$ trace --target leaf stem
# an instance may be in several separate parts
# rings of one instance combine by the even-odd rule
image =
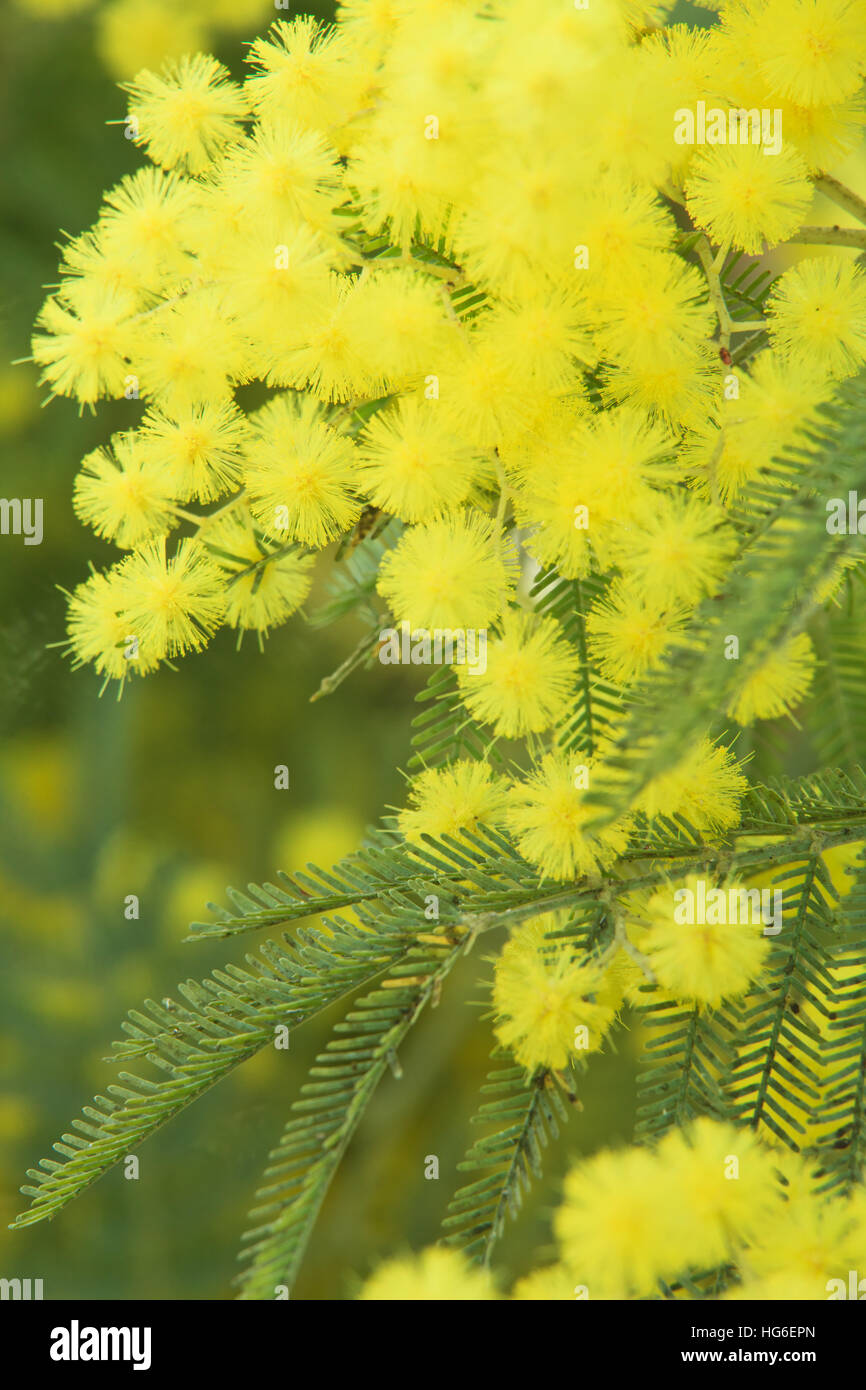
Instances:
[[[862,228],[816,225],[805,225],[788,238],[788,242],[812,245],[837,245],[854,249],[866,250],[866,227]]]
[[[635,946],[628,936],[625,921],[622,916],[616,915],[615,924],[614,939],[619,945],[639,966],[649,983],[656,984],[656,978],[648,957]]]
[[[720,333],[720,341],[723,349],[729,350],[732,336],[744,333],[752,333],[763,328],[763,321],[735,320],[731,315],[726,302],[721,281],[721,274],[729,248],[723,245],[714,256],[709,242],[706,236],[701,236],[694,246],[705,272],[710,300],[718,318]]]
[[[367,632],[343,663],[330,675],[324,678],[316,691],[310,697],[310,703],[315,702],[334,691],[377,647],[380,639],[378,627],[373,634]]]
[[[820,171],[813,179],[814,186],[828,198],[857,219],[861,223],[866,224],[866,201],[833,176],[824,171]]]

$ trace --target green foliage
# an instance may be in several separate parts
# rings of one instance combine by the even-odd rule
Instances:
[[[460,699],[457,679],[451,667],[446,666],[432,671],[424,689],[416,695],[416,701],[428,705],[412,722],[413,734],[412,739],[413,753],[408,763],[408,770],[415,771],[421,768],[439,766],[463,757],[475,759],[489,758],[502,767],[502,758],[489,736],[469,716]]]
[[[729,703],[750,673],[808,626],[821,659],[808,727],[821,773],[754,786],[744,800],[738,825],[711,843],[682,817],[636,818],[629,845],[610,872],[563,884],[543,880],[506,834],[490,827],[410,846],[389,823],[332,868],[307,867],[237,892],[209,923],[193,923],[190,940],[209,942],[262,930],[281,932],[245,960],[179,986],[179,997],[131,1011],[111,1060],[124,1068],[61,1137],[22,1190],[33,1201],[18,1227],[51,1217],[287,1027],[291,1033],[338,1004],[347,1010],[313,1064],[264,1171],[243,1243],[240,1297],[264,1300],[295,1280],[332,1181],[384,1076],[400,1073],[399,1049],[476,938],[561,910],[568,920],[549,935],[568,942],[576,958],[614,947],[629,895],[699,871],[727,880],[768,874],[783,891],[786,931],[773,943],[768,975],[743,1000],[713,1012],[660,1000],[646,987],[631,1015],[648,1035],[639,1077],[636,1139],[647,1144],[699,1114],[729,1118],[817,1155],[826,1191],[848,1190],[862,1178],[866,1147],[866,864],[862,856],[853,889],[840,900],[827,867],[825,852],[866,838],[866,647],[855,625],[863,616],[863,577],[855,567],[846,584],[846,606],[824,611],[817,596],[842,561],[861,562],[862,538],[827,535],[823,500],[862,486],[866,420],[866,374],[843,385],[808,448],[773,458],[730,510],[742,547],[722,593],[702,604],[685,643],[629,698],[601,677],[588,654],[585,617],[609,585],[601,573],[573,581],[547,569],[535,576],[528,598],[537,611],[554,617],[581,658],[568,720],[556,731],[559,749],[590,757],[602,736],[615,735],[618,750],[590,791],[600,824],[610,823],[697,735],[726,733]],[[543,1068],[528,1075],[498,1048],[474,1122],[488,1132],[473,1143],[458,1168],[473,1177],[448,1204],[444,1240],[484,1265],[542,1169],[543,1150],[556,1141],[579,1088],[579,1065],[559,1079]],[[356,618],[365,629],[355,650],[320,687],[327,694],[373,657],[383,615],[374,588],[380,560],[403,531],[400,523],[369,515],[341,545],[328,595],[311,616],[314,628]],[[454,672],[446,666],[418,692],[409,771],[481,758],[505,771],[511,756],[465,713]],[[735,324],[760,312],[773,281],[767,272],[733,255],[718,279]],[[457,320],[470,322],[482,299],[473,285],[448,281],[445,248],[415,244],[410,255],[443,275]],[[364,261],[395,256],[386,239],[351,233]],[[683,1286],[695,1297],[724,1288],[724,1271],[704,1271]],[[767,340],[758,332],[734,352],[734,363],[747,361]],[[725,662],[722,645],[728,632],[740,639],[741,661]],[[352,430],[382,404],[368,402],[353,411]],[[125,1069],[130,1063],[153,1068],[149,1078]],[[434,922],[424,911],[432,894],[439,906]],[[699,238],[692,235],[677,248],[687,256]]]
[[[558,732],[558,743],[563,750],[579,752],[591,756],[594,752],[599,735],[621,711],[622,703],[616,689],[600,677],[588,655],[586,636],[586,617],[590,608],[606,591],[609,584],[599,576],[590,576],[582,580],[564,580],[554,571],[540,573],[534,581],[530,596],[539,611],[559,620],[565,634],[578,650],[580,661],[571,717]]]
[[[771,477],[773,507],[767,510],[767,480],[760,483],[766,521],[732,567],[721,599],[706,599],[689,634],[655,673],[647,678],[618,735],[617,752],[610,756],[588,799],[596,803],[598,825],[613,820],[654,776],[676,763],[678,751],[706,730],[723,726],[726,710],[745,680],[803,629],[819,607],[817,591],[833,577],[841,563],[862,554],[862,538],[856,534],[828,534],[824,499],[855,491],[863,476],[863,453],[866,442],[866,374],[862,373],[841,386],[837,402],[823,409],[826,424],[812,436],[812,451],[788,449],[781,460],[792,471]],[[726,634],[737,635],[741,659],[727,662],[724,652]],[[677,720],[659,733],[658,711],[677,708]]]
[[[185,1003],[145,1001],[145,1012],[134,1010],[122,1027],[126,1037],[115,1044],[115,1060],[141,1059],[151,1063],[161,1077],[157,1082],[121,1070],[120,1085],[110,1085],[72,1124],[75,1134],[65,1134],[55,1147],[66,1161],[45,1160],[27,1175],[38,1185],[23,1189],[33,1200],[32,1208],[19,1219],[20,1225],[52,1215],[141,1142],[261,1048],[273,1042],[275,1028],[308,1020],[348,993],[372,979],[409,950],[410,940],[398,931],[373,934],[352,927],[326,935],[315,931],[263,945],[259,957],[247,957],[254,969],[246,971],[231,965],[200,982],[189,981],[178,989]]]
[[[724,1116],[726,1108],[718,1077],[730,1064],[730,1044],[718,1022],[704,1014],[697,1006],[687,1007],[666,1002],[656,1003],[648,1002],[640,1014],[649,1036],[645,1048],[645,1059],[638,1076],[638,1110],[634,1135],[640,1142],[651,1142],[672,1127],[682,1125],[699,1115]]]
[[[227,1073],[270,1042],[281,1025],[294,1030],[323,1009],[378,980],[380,984],[352,1006],[313,1068],[258,1191],[240,1284],[243,1298],[273,1297],[275,1285],[292,1285],[333,1174],[382,1076],[397,1063],[398,1048],[455,963],[479,933],[565,907],[573,916],[557,933],[578,948],[611,941],[619,905],[636,886],[662,885],[671,872],[722,869],[735,876],[776,870],[795,918],[793,929],[777,944],[770,988],[716,1018],[648,1001],[644,1013],[653,1034],[643,1071],[638,1136],[647,1140],[697,1114],[732,1115],[754,1127],[763,1122],[787,1144],[800,1126],[788,1107],[792,1081],[804,1089],[816,1113],[847,1129],[845,1153],[822,1154],[830,1182],[838,1185],[859,1172],[866,1135],[861,1064],[866,1044],[862,995],[849,980],[836,984],[820,948],[835,935],[864,969],[863,932],[864,872],[842,915],[830,910],[834,897],[819,852],[866,836],[866,776],[858,768],[852,776],[833,772],[750,792],[736,833],[727,845],[704,845],[687,826],[666,822],[644,832],[605,885],[543,885],[502,834],[489,831],[412,848],[379,839],[329,873],[315,869],[231,896],[233,911],[219,910],[211,928],[199,924],[196,935],[234,935],[353,905],[358,921],[328,917],[326,926],[265,942],[246,971],[235,966],[179,988],[184,1003],[148,1004],[130,1015],[114,1060],[144,1059],[162,1075],[152,1081],[125,1071],[54,1146],[63,1161],[44,1159],[24,1190],[34,1201],[19,1226],[53,1214]],[[491,1072],[478,1122],[497,1127],[492,1135],[474,1144],[461,1168],[485,1174],[457,1192],[445,1220],[448,1241],[487,1261],[507,1214],[515,1215],[530,1178],[540,1174],[541,1146],[557,1136],[564,1107],[547,1072],[527,1078],[514,1067]],[[841,1007],[828,1057],[833,1066],[832,1086],[822,1092],[809,1067],[817,1056],[809,1043],[792,1064],[791,1043],[798,1028],[787,1007],[794,995]],[[730,1042],[737,1029],[752,1041],[748,1065],[730,1065]],[[423,900],[430,891],[440,897],[440,919],[428,934],[423,927]]]
[[[808,724],[817,755],[822,765],[849,764],[866,760],[866,641],[864,637],[864,600],[866,596],[862,575],[857,570],[849,579],[846,591],[837,607],[817,615],[810,628],[820,663],[816,675],[814,697],[809,703]]]
[[[550,1074],[542,1068],[528,1078],[521,1067],[500,1066],[491,1071],[480,1092],[498,1097],[482,1104],[472,1122],[486,1127],[496,1126],[494,1132],[476,1140],[458,1168],[467,1172],[482,1172],[486,1175],[460,1188],[450,1202],[443,1224],[447,1244],[461,1249],[484,1264],[489,1264],[496,1241],[501,1237],[507,1216],[516,1219],[533,1178],[542,1177],[542,1150],[559,1137],[559,1121],[566,1121],[568,1112]],[[494,1050],[493,1058],[502,1062],[509,1055],[501,1049]]]
[[[250,1263],[240,1280],[242,1299],[273,1298],[276,1285],[293,1284],[328,1186],[380,1079],[390,1067],[399,1075],[398,1048],[455,963],[462,946],[443,943],[441,947],[408,948],[405,960],[394,966],[382,986],[357,1002],[335,1029],[336,1036],[317,1059],[293,1109],[297,1117],[290,1121],[269,1160],[250,1220],[254,1223],[245,1237],[242,1258]]]

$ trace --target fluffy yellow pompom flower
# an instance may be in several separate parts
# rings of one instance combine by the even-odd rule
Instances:
[[[543,152],[510,143],[491,157],[470,199],[463,199],[464,211],[454,232],[457,256],[473,283],[480,283],[509,299],[522,299],[530,287],[551,271],[570,264],[573,203],[564,191],[575,187],[568,180],[569,169],[565,146]]]
[[[198,289],[175,303],[170,303],[137,321],[131,351],[132,369],[140,379],[142,395],[154,400],[170,412],[185,410],[196,403],[227,400],[233,387],[247,378],[248,351],[237,325],[227,317],[218,295],[212,290]]]
[[[634,806],[651,818],[661,815],[669,817],[682,816],[696,831],[717,833],[731,828],[738,822],[740,803],[749,785],[736,760],[727,748],[712,743],[708,738],[704,738],[669,771],[654,777],[643,790]]]
[[[341,170],[335,150],[320,133],[293,121],[266,121],[259,122],[245,142],[231,149],[221,169],[221,177],[234,196],[240,198],[252,218],[274,228],[305,221],[314,228],[327,229],[333,204],[342,200]]]
[[[670,165],[669,122],[669,93],[640,44],[623,48],[597,73],[596,80],[606,96],[600,102],[593,94],[595,83],[587,84],[581,93],[580,119],[600,163],[614,169],[626,168],[642,182],[661,184]],[[632,8],[632,18],[638,17]]]
[[[335,115],[340,115],[357,94],[344,36],[313,17],[300,17],[291,21],[277,20],[266,37],[257,39],[250,45],[249,60],[256,70],[246,83],[255,108],[266,118],[289,118],[316,129],[327,130],[335,124]]]
[[[553,1221],[563,1260],[574,1279],[586,1286],[590,1298],[626,1298],[652,1295],[660,1279],[670,1283],[693,1268],[707,1268],[739,1252],[754,1233],[783,1218],[786,1209],[775,1175],[775,1155],[759,1143],[750,1131],[701,1117],[684,1131],[670,1131],[656,1150],[636,1149],[603,1152],[577,1164],[566,1178],[563,1203]]]
[[[427,521],[463,502],[471,489],[478,470],[477,456],[454,435],[443,420],[435,402],[402,397],[395,408],[376,413],[359,440],[360,480],[374,504],[407,522]]]
[[[164,537],[144,547],[123,561],[119,570],[125,588],[125,611],[130,632],[136,639],[138,650],[146,661],[175,656],[204,646],[223,618],[225,606],[224,588],[219,571],[197,541],[188,538],[181,541],[174,555],[167,559]]]
[[[787,445],[804,442],[808,427],[817,421],[816,407],[829,398],[826,376],[805,363],[801,365],[779,353],[766,351],[756,358],[749,374],[740,378],[738,400],[725,403],[716,426],[702,420],[686,438],[680,456],[689,473],[697,479],[700,492],[705,496],[719,495],[725,503],[736,497],[747,484],[759,476],[768,459],[778,454]]]
[[[381,562],[377,590],[389,603],[397,621],[409,621],[413,627],[485,629],[498,616],[513,587],[514,552],[500,542],[489,519],[477,513],[449,516],[410,528]]]
[[[686,265],[676,256],[663,252],[647,252],[637,256],[617,282],[606,289],[603,310],[598,311],[600,343],[614,361],[639,367],[650,365],[671,351],[681,353],[705,340],[710,330],[712,312],[707,301],[706,284],[696,267]]]
[[[859,1260],[866,1228],[862,1192],[849,1199],[819,1197],[813,1188],[812,1166],[783,1148],[762,1144],[752,1131],[701,1117],[683,1130],[671,1129],[654,1151],[635,1148],[598,1154],[579,1163],[567,1176],[562,1207],[556,1213],[555,1228],[567,1275],[592,1298],[652,1297],[660,1279],[670,1285],[691,1271],[731,1262],[747,1275],[744,1284],[723,1294],[723,1298],[775,1298],[780,1301],[827,1297],[835,1280],[848,1295],[848,1272]],[[552,1290],[555,1267],[538,1273],[550,1276]]]
[[[194,498],[202,502],[212,501],[237,484],[241,472],[242,458],[241,449],[250,436],[246,418],[231,401],[190,406],[171,415],[157,409],[150,410],[144,417],[136,439],[137,448],[142,457],[165,468],[170,476],[175,497],[181,502]]]
[[[113,435],[110,449],[98,448],[85,457],[74,486],[73,505],[77,515],[93,527],[97,535],[112,539],[122,548],[129,549],[168,531],[177,522],[171,511],[174,493],[169,473],[165,466],[142,456],[135,433]]]
[[[374,376],[396,386],[410,385],[432,369],[455,331],[448,319],[439,280],[422,277],[414,270],[397,263],[390,267],[386,259],[383,264],[373,263],[357,287],[359,306],[358,338]]]
[[[668,5],[656,22],[663,26],[643,40],[642,49],[660,89],[664,90],[671,110],[694,106],[695,102],[714,90],[718,74],[717,29],[694,28],[684,23],[663,23],[670,18]],[[676,182],[691,153],[687,150],[672,152],[672,166]]]
[[[245,448],[246,460],[244,475],[254,514],[269,534],[295,539],[317,549],[353,525],[362,510],[353,490],[356,466],[353,440],[328,424],[313,398],[286,393],[279,395],[250,417],[252,435]]]
[[[671,216],[648,188],[608,173],[587,189],[582,201],[578,241],[589,249],[589,287],[592,298],[601,300],[606,290],[631,268],[642,251],[662,251],[670,245],[675,229]]]
[[[601,415],[577,424],[572,435],[576,472],[585,482],[592,501],[590,529],[595,525],[632,524],[657,504],[657,492],[648,490],[670,481],[673,438],[669,429],[643,411],[623,406],[606,409]],[[535,484],[536,478],[531,472],[528,479],[530,487]],[[538,474],[543,477],[544,465],[539,465]]]
[[[126,88],[130,95],[128,115],[135,143],[145,145],[154,162],[166,168],[182,167],[194,174],[203,172],[217,153],[242,136],[241,122],[248,108],[242,89],[230,80],[229,71],[209,55],[196,54],[165,65],[159,75],[144,69]]]
[[[585,577],[593,567],[593,545],[604,539],[603,530],[592,525],[594,505],[600,489],[593,487],[594,479],[582,480],[575,467],[569,468],[567,460],[570,447],[561,442],[556,454],[548,457],[548,468],[543,472],[534,468],[531,479],[521,479],[514,495],[514,511],[519,524],[529,530],[527,549],[542,564],[555,565],[565,578]]]
[[[312,584],[311,568],[315,556],[294,550],[285,553],[260,543],[248,514],[229,512],[203,531],[202,542],[227,578],[225,621],[233,628],[254,630],[265,636],[271,627],[283,623],[306,599]]]
[[[658,1162],[650,1150],[628,1149],[617,1152],[604,1151],[572,1168],[564,1182],[563,1201],[553,1221],[562,1257],[575,1282],[587,1288],[589,1299],[623,1299],[652,1294],[660,1278],[672,1278],[687,1264],[695,1243],[679,1193],[677,1173]]]
[[[562,1070],[575,1055],[599,1049],[615,1018],[614,1009],[595,1000],[605,972],[596,962],[574,959],[574,944],[544,939],[551,924],[542,917],[521,927],[504,946],[496,962],[493,986],[493,1003],[496,1015],[495,1034],[500,1043],[511,1051],[518,1063],[532,1073],[538,1068]]]
[[[656,1149],[657,1161],[679,1175],[680,1200],[690,1217],[695,1236],[696,1254],[704,1267],[723,1262],[733,1245],[748,1242],[765,1232],[768,1222],[783,1211],[773,1152],[759,1141],[753,1130],[699,1116],[686,1129],[670,1129]]]
[[[368,48],[378,55],[389,45],[395,35],[404,12],[403,0],[339,0],[339,19],[343,31],[355,38],[362,47]]]
[[[259,361],[259,373],[278,385],[289,368],[290,354],[308,342],[307,324],[329,293],[329,269],[334,259],[320,232],[303,224],[274,227],[270,222],[251,222],[242,208],[239,213],[242,223],[230,236],[221,227],[219,239],[215,239],[213,217],[220,222],[236,209],[232,196],[231,204],[214,195],[214,204],[201,235],[201,259],[215,280],[219,280],[221,303],[228,314],[244,325],[244,330]]]
[[[483,449],[494,449],[507,437],[526,423],[538,394],[538,385],[524,379],[512,362],[504,357],[497,343],[477,330],[470,338],[452,343],[450,353],[444,357],[439,388],[439,406],[456,432],[469,443]]]
[[[65,306],[77,312],[86,312],[90,303],[98,299],[114,300],[120,305],[125,305],[130,316],[153,302],[153,268],[142,267],[139,258],[130,258],[128,251],[114,238],[106,238],[104,229],[98,225],[94,228],[66,241],[63,247],[63,259],[60,269],[62,278],[57,298]]]
[[[470,673],[465,665],[458,668],[461,696],[466,707],[475,718],[492,724],[497,734],[510,738],[522,737],[529,732],[540,732],[566,719],[574,687],[578,664],[577,654],[564,638],[560,626],[549,617],[538,618],[519,610],[509,610],[504,617],[501,634],[487,639],[486,669]]]
[[[603,865],[608,865],[625,850],[628,838],[623,822],[603,830],[597,836],[588,834],[584,827],[593,817],[586,805],[584,793],[586,782],[574,757],[550,754],[543,758],[540,766],[523,782],[515,786],[509,801],[508,826],[516,834],[520,852],[540,868],[545,877],[565,880],[594,873]]]
[[[510,795],[508,782],[493,773],[487,764],[466,759],[460,759],[442,768],[427,768],[411,782],[409,793],[410,806],[399,812],[398,829],[410,842],[421,843],[424,834],[440,837],[445,834],[456,836],[463,830],[473,831],[478,823],[502,824]]]
[[[855,0],[769,0],[754,16],[754,28],[750,51],[771,91],[806,106],[819,106],[839,103],[856,92],[861,83],[866,59],[866,32],[862,5]]]
[[[816,665],[816,656],[808,634],[800,633],[771,655],[745,680],[736,697],[728,707],[728,715],[746,728],[759,719],[779,718],[789,714],[799,705],[810,689]]]
[[[816,1299],[827,1299],[829,1280],[841,1278],[847,1288],[849,1268],[858,1268],[863,1256],[863,1230],[856,1203],[837,1201],[803,1201],[788,1204],[775,1214],[777,1219],[765,1224],[749,1250],[748,1265],[758,1278],[772,1278],[783,1271],[794,1286],[800,1282],[812,1291],[805,1296]]]
[[[784,145],[775,156],[767,158],[762,146],[738,144],[711,147],[696,154],[686,186],[688,210],[697,224],[707,230],[718,244],[730,244],[749,254],[760,254],[764,243],[771,247],[786,239],[801,225],[812,198],[806,163],[793,148]]]
[[[786,135],[804,156],[812,170],[834,168],[855,151],[861,142],[865,112],[856,94],[842,103],[830,107],[802,106],[789,102],[783,103]]]
[[[160,658],[151,650],[141,650],[131,629],[127,612],[128,592],[122,576],[117,567],[105,573],[96,573],[79,585],[69,599],[67,624],[68,630],[68,646],[74,666],[92,663],[98,674],[122,684],[133,674],[143,675],[155,670]]]
[[[269,383],[301,389],[306,388],[323,402],[344,402],[356,397],[374,397],[380,394],[382,383],[376,380],[364,351],[363,302],[354,284],[347,278],[332,274],[303,327],[303,333],[295,343],[276,353],[268,377]]]
[[[402,247],[408,247],[420,223],[426,234],[434,238],[443,230],[447,209],[442,190],[437,187],[429,143],[424,140],[423,127],[395,126],[392,121],[385,129],[381,123],[371,131],[371,138],[361,142],[353,152],[347,171],[347,183],[357,191],[365,210],[365,226],[372,233],[387,227],[390,241]]]
[[[380,1266],[366,1281],[358,1297],[362,1301],[465,1301],[494,1300],[497,1296],[489,1271],[470,1264],[460,1252],[434,1245],[414,1256],[393,1259]]]
[[[106,254],[122,253],[135,262],[138,273],[144,283],[162,298],[171,299],[178,286],[176,276],[189,273],[191,265],[186,245],[186,234],[198,199],[198,190],[193,181],[174,171],[145,167],[125,177],[105,195],[105,205],[97,227]]]
[[[647,603],[639,590],[626,583],[617,582],[607,596],[595,604],[586,619],[590,654],[605,678],[617,684],[630,684],[641,679],[658,665],[664,653],[683,629],[686,613],[683,608],[669,608]]]
[[[94,292],[80,298],[73,313],[52,297],[47,300],[39,314],[36,333],[32,341],[33,361],[44,368],[40,380],[49,384],[53,395],[73,396],[86,405],[105,397],[117,398],[122,397],[129,368],[125,359],[129,341],[128,321],[131,307],[128,297],[107,292]]]
[[[613,541],[613,553],[619,566],[628,576],[630,586],[642,593],[648,605],[661,609],[693,605],[706,595],[715,593],[721,585],[729,563],[737,548],[737,536],[726,524],[721,510],[689,494],[657,494],[652,507],[634,524],[622,529]]]
[[[695,915],[700,896],[697,876],[689,876],[679,888],[670,887],[652,895],[645,912],[650,928],[641,939],[641,948],[647,955],[658,983],[679,1000],[716,1008],[722,1001],[743,995],[760,975],[768,956],[771,943],[763,933],[763,924],[689,922],[686,917]],[[706,916],[728,915],[707,903]],[[675,894],[682,891],[691,892],[691,899],[678,899]],[[688,913],[689,902],[694,908]]]
[[[812,370],[817,366],[829,375],[839,378],[853,373],[866,361],[866,277],[856,264],[833,256],[804,260],[785,273],[774,286],[768,301],[768,329],[773,345],[784,357]]]
[[[692,428],[710,412],[717,400],[717,377],[716,366],[705,344],[696,343],[690,347],[669,345],[667,349],[641,361],[630,360],[612,364],[606,373],[603,396],[606,402],[620,403],[655,415],[674,425]]]
[[[486,318],[482,335],[521,378],[536,381],[547,389],[555,391],[572,388],[575,378],[574,361],[594,362],[596,354],[591,345],[586,326],[587,311],[574,293],[560,292],[556,294],[533,296],[525,303],[504,304]]]
[[[593,557],[600,562],[606,559],[618,527],[636,520],[655,506],[657,494],[650,489],[651,483],[661,483],[670,477],[671,436],[666,428],[649,420],[644,412],[625,407],[609,410],[586,421],[577,421],[565,435],[542,451],[533,432],[528,438],[525,461],[516,468],[518,486],[514,497],[515,513],[521,525],[533,528],[526,547],[544,564],[556,565],[562,575],[577,578],[588,571]]]

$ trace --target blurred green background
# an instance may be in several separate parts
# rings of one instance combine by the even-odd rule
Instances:
[[[174,32],[163,11],[145,0],[107,31],[97,7],[38,0],[21,7],[4,2],[0,19],[0,152],[4,169],[0,269],[0,439],[3,496],[44,498],[44,543],[26,548],[21,537],[0,537],[0,823],[0,1276],[43,1278],[46,1298],[229,1298],[236,1251],[256,1182],[314,1052],[325,1043],[333,1017],[296,1035],[289,1054],[269,1048],[140,1149],[141,1179],[130,1182],[117,1168],[54,1220],[12,1235],[5,1226],[26,1203],[17,1186],[92,1095],[116,1078],[104,1058],[128,1008],[176,992],[176,982],[243,956],[257,938],[211,946],[183,944],[188,922],[238,885],[313,861],[326,865],[356,846],[364,827],[401,799],[416,677],[400,668],[357,674],[326,700],[310,705],[308,696],[358,641],[352,622],[315,633],[296,620],[274,634],[261,655],[252,641],[238,654],[227,631],[204,654],[129,688],[119,704],[90,671],[71,672],[62,652],[65,602],[61,592],[116,555],[78,522],[71,509],[72,481],[82,455],[141,414],[137,402],[102,404],[95,419],[64,399],[46,405],[32,366],[9,364],[27,355],[32,322],[57,271],[59,229],[76,234],[95,220],[102,192],[142,161],[114,121],[126,108],[103,59],[135,69]],[[478,1005],[487,968],[480,949],[454,977],[439,1009],[424,1016],[405,1052],[403,1080],[387,1077],[330,1194],[296,1297],[346,1298],[379,1257],[434,1240],[457,1177],[493,1038]],[[568,1151],[626,1138],[631,1120],[631,1060],[623,1055],[597,1059],[584,1086],[585,1105],[521,1222],[501,1247],[505,1267],[522,1273],[549,1239],[548,1217]],[[242,39],[257,32],[251,20],[243,34],[211,33],[210,47],[240,76]],[[273,789],[275,764],[291,767],[291,791]],[[440,1180],[423,1179],[425,1155],[440,1157]],[[140,919],[123,916],[128,893],[140,897]],[[256,0],[243,8],[269,22],[274,9]]]

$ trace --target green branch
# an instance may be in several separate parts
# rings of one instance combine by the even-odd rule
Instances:
[[[788,242],[813,245],[836,245],[853,249],[866,250],[866,228],[853,228],[837,226],[807,225],[802,227],[788,238]]]
[[[866,225],[866,201],[830,174],[820,171],[812,180],[815,187],[827,197],[862,223]]]

